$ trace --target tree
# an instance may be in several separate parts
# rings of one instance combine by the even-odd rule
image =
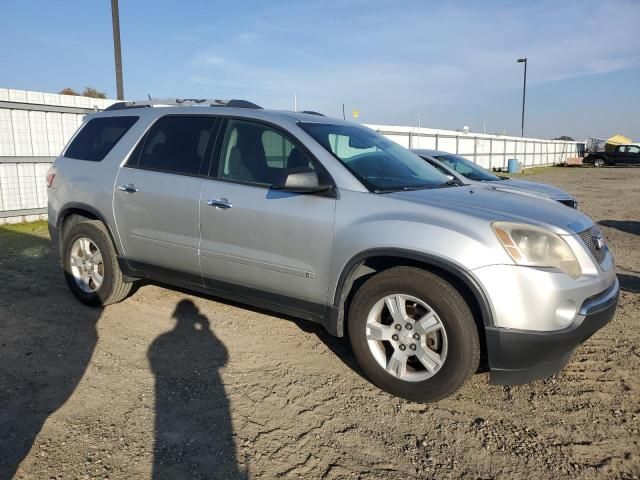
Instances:
[[[92,87],[85,87],[84,92],[83,90],[82,96],[93,98],[106,99],[107,97],[105,93],[101,92],[96,89]]]
[[[66,95],[81,96],[93,98],[105,99],[107,98],[105,93],[99,91],[95,88],[91,87],[86,87],[82,93],[79,93],[70,87],[66,87],[58,93],[61,94]]]
[[[574,138],[567,136],[561,136],[553,139],[554,140],[571,141],[575,141]]]
[[[58,92],[59,94],[66,95],[79,96],[80,94],[72,88],[68,87],[67,87],[62,90]]]

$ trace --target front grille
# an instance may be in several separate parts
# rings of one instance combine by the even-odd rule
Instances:
[[[600,231],[596,226],[591,227],[591,228],[578,233],[578,235],[581,239],[592,255],[600,265],[604,259],[607,247]],[[598,249],[597,246],[596,240],[598,237],[603,238],[602,244],[602,248]]]
[[[557,200],[561,203],[572,208],[577,208],[577,203],[576,201],[571,199],[572,200]]]

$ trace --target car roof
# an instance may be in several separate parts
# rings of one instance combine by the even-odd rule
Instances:
[[[111,116],[136,116],[154,119],[166,115],[206,115],[211,114],[269,121],[276,123],[327,123],[345,125],[361,125],[345,120],[326,116],[316,112],[303,111],[299,112],[258,108],[232,107],[221,105],[205,105],[176,106],[159,104],[154,106],[143,105],[135,107],[121,108],[101,111],[88,115],[86,119]]]

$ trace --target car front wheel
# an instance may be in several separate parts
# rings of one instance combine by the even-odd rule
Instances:
[[[397,267],[385,271],[372,277],[363,284],[356,294],[350,308],[348,324],[350,340],[355,356],[366,374],[375,385],[390,393],[409,400],[427,402],[439,400],[452,394],[476,371],[479,363],[480,349],[477,327],[467,304],[458,291],[441,277],[418,268],[408,267]]]

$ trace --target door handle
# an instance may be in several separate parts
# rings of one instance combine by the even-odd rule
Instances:
[[[126,184],[124,185],[120,185],[116,188],[119,188],[117,189],[126,193],[134,193],[138,191],[134,184]]]
[[[229,209],[233,207],[232,203],[231,203],[225,198],[221,198],[219,199],[208,199],[207,201],[207,205],[215,207],[221,209]]]

